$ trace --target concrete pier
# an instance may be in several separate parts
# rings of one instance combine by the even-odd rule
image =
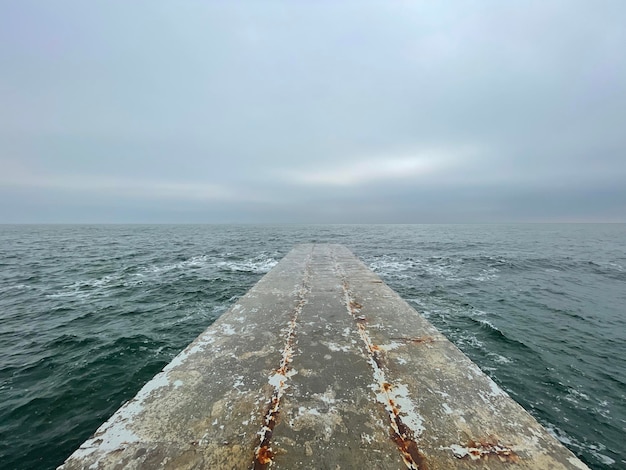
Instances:
[[[123,406],[59,468],[66,470],[81,469],[394,469],[430,470],[447,469],[584,469],[588,468],[554,438],[451,343],[345,248],[339,245],[298,245],[267,275]]]

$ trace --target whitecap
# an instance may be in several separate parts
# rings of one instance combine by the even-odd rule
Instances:
[[[84,280],[80,280],[68,285],[64,286],[57,292],[45,295],[49,298],[59,298],[72,297],[78,299],[84,299],[96,294],[102,294],[114,284],[120,281],[120,275],[107,275],[100,278],[95,278]]]
[[[249,272],[257,274],[263,274],[268,272],[279,262],[275,259],[262,254],[253,258],[240,261],[221,261],[216,264],[218,268],[233,272]]]
[[[485,282],[493,280],[499,277],[498,273],[499,269],[492,267],[493,268],[484,269],[478,274],[479,275],[472,278],[472,279],[477,281],[480,282]]]
[[[206,255],[197,255],[185,260],[179,262],[158,266],[160,265],[153,265],[142,268],[145,271],[154,273],[158,274],[175,270],[184,270],[190,268],[195,269],[204,267],[208,265],[210,261],[209,257]]]
[[[396,279],[409,279],[413,278],[412,273],[436,277],[443,278],[449,281],[458,281],[458,269],[454,269],[450,260],[439,258],[432,260],[425,261],[420,259],[406,259],[400,260],[394,257],[384,257],[368,263],[371,270],[384,277],[392,277]]]
[[[512,362],[511,359],[496,353],[491,352],[487,354],[489,355],[488,356],[493,358],[494,362],[501,364],[509,364]]]

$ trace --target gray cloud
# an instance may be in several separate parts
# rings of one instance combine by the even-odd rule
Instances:
[[[439,4],[424,1],[386,2],[120,2],[7,2],[0,7],[0,140],[0,222],[292,222],[486,222],[509,221],[626,221],[626,145],[623,134],[626,110],[625,4],[609,0],[596,4],[581,1],[523,2],[480,1]]]

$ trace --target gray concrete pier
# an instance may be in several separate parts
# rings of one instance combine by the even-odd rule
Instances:
[[[60,468],[65,470],[86,469],[373,469],[581,469],[588,468],[554,438],[471,361],[342,245],[298,245],[267,275],[112,416]]]

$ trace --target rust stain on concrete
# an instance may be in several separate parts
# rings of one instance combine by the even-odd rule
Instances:
[[[371,387],[375,393],[377,401],[385,406],[390,422],[390,437],[399,449],[403,461],[409,470],[428,470],[428,465],[425,456],[418,446],[416,440],[424,430],[422,417],[417,414],[415,405],[411,401],[405,387],[395,386],[387,380],[384,368],[384,349],[372,341],[366,327],[366,317],[360,315],[363,305],[354,299],[346,275],[335,258],[335,270],[341,281],[345,304],[349,314],[354,318],[359,336],[364,344],[373,373],[374,383]]]
[[[279,366],[269,378],[269,382],[273,387],[272,395],[263,419],[263,425],[259,433],[260,442],[255,451],[253,466],[253,470],[265,470],[272,464],[275,453],[271,446],[272,436],[279,416],[281,399],[287,387],[287,381],[294,372],[290,366],[294,356],[296,331],[298,318],[304,306],[307,302],[307,298],[310,291],[310,265],[313,249],[306,260],[302,283],[298,295],[297,303],[293,311],[285,333],[285,341]]]

